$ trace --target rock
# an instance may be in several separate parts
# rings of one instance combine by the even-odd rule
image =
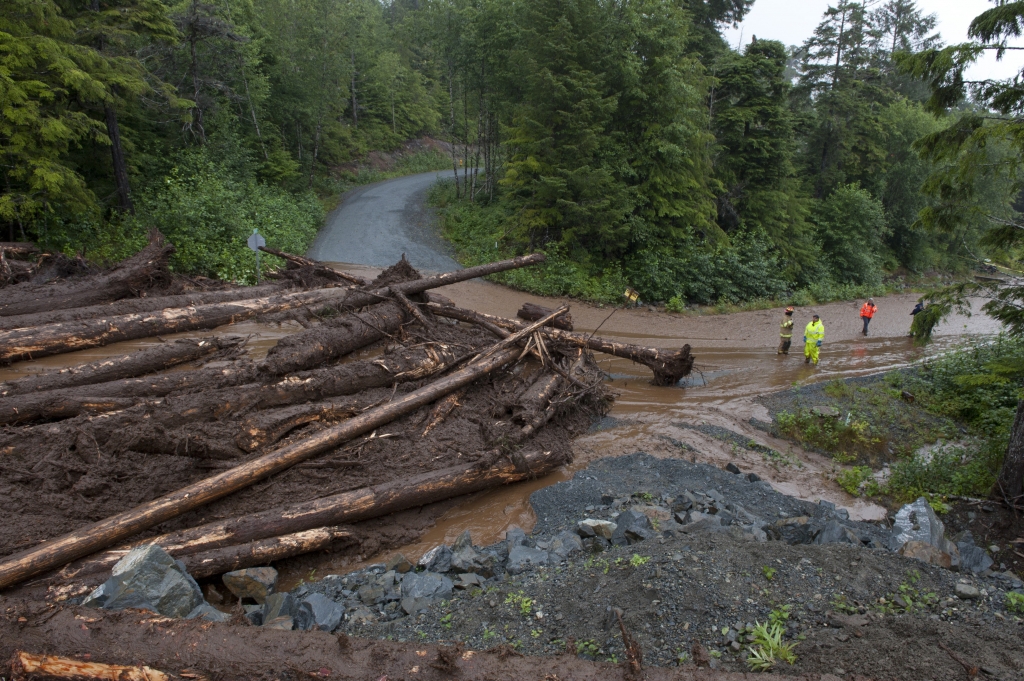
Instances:
[[[497,561],[493,554],[477,551],[472,542],[468,529],[458,538],[452,548],[451,568],[460,572],[474,572],[489,577],[494,575],[494,567]]]
[[[738,475],[742,473],[740,469],[734,463],[730,462],[725,468],[725,470],[731,473]]]
[[[751,483],[758,482],[762,479],[754,473],[749,473],[746,475],[746,479]]]
[[[262,626],[268,629],[274,629],[290,631],[294,629],[294,619],[290,616],[281,616],[270,620],[265,621]]]
[[[824,417],[837,418],[841,415],[837,408],[828,406],[815,406],[810,409],[812,413],[818,416]]]
[[[514,526],[506,530],[506,535],[505,542],[510,552],[516,546],[524,545],[527,540],[527,535],[521,528]]]
[[[821,529],[812,523],[810,518],[805,515],[792,518],[782,518],[766,528],[769,535],[778,540],[782,540],[791,545],[804,544],[811,544]]]
[[[352,612],[348,614],[348,620],[357,624],[365,624],[375,622],[378,618],[375,613],[364,606],[360,606]]]
[[[254,567],[226,573],[222,576],[222,581],[227,588],[240,599],[252,599],[258,604],[263,604],[269,594],[273,592],[276,586],[278,575],[277,571],[271,567]]]
[[[298,604],[294,598],[290,593],[273,593],[268,596],[263,609],[263,616],[264,626],[276,619],[282,617],[287,617],[292,618],[297,612]]]
[[[925,498],[921,497],[914,502],[903,506],[897,513],[890,541],[890,548],[897,551],[905,544],[910,541],[919,541],[927,543],[952,556],[956,549],[955,545],[944,537],[944,525],[938,518]]]
[[[370,606],[385,600],[385,589],[379,586],[365,585],[358,589],[357,593],[360,599],[365,605]]]
[[[403,574],[409,572],[413,567],[412,563],[402,554],[398,554],[391,558],[386,564],[387,569]]]
[[[446,545],[442,544],[430,550],[421,557],[417,564],[420,567],[429,572],[440,573],[448,572],[451,568],[452,551]]]
[[[632,544],[652,538],[656,534],[648,517],[642,513],[630,510],[622,512],[618,517],[616,527],[612,535],[611,540],[614,545],[623,546]]]
[[[406,614],[411,615],[415,614],[421,611],[428,610],[435,600],[431,598],[403,598],[400,603],[400,607]]]
[[[188,614],[184,619],[201,619],[213,622],[223,622],[231,619],[231,615],[218,610],[209,604],[204,602],[199,605]]]
[[[713,489],[705,490],[706,495],[716,502],[723,505],[726,503],[726,500],[722,494],[717,490]]]
[[[83,605],[108,609],[138,608],[152,611],[168,617],[185,617],[205,601],[198,585],[187,572],[182,563],[173,559],[158,545],[152,544],[134,548],[114,566],[111,578],[91,593],[84,601]]]
[[[547,565],[550,559],[547,551],[541,550],[521,545],[515,547],[510,550],[506,569],[509,574],[519,574],[527,570],[531,567]]]
[[[313,593],[303,599],[302,604],[308,607],[312,617],[313,628],[323,631],[330,632],[338,627],[342,619],[344,612],[343,608],[336,602],[319,593]]]
[[[846,543],[856,545],[860,545],[861,541],[859,537],[849,528],[835,520],[827,521],[818,534],[814,538],[813,543],[818,544],[823,544]]]
[[[688,534],[692,534],[704,532],[723,532],[727,530],[722,524],[721,518],[717,516],[695,511],[687,515],[686,522],[681,529],[681,531]]]
[[[243,607],[245,611],[245,618],[254,626],[259,626],[263,624],[263,606],[259,605],[244,605]]]
[[[582,536],[598,536],[610,540],[615,529],[616,525],[610,521],[595,519],[584,519],[578,523],[578,533]],[[590,534],[584,534],[584,532],[590,532]]]
[[[583,539],[583,546],[585,551],[592,553],[598,553],[602,552],[610,547],[611,543],[609,540],[602,537],[592,537],[590,538]]]
[[[905,557],[919,560],[926,563],[949,569],[953,563],[950,554],[943,551],[928,543],[922,541],[912,540],[907,542],[899,549],[899,553]]]
[[[691,510],[696,504],[696,500],[693,495],[688,492],[683,492],[674,499],[670,505],[671,511],[679,513]]]
[[[961,600],[972,600],[982,597],[979,589],[971,585],[962,583],[957,583],[955,587],[955,593]]]
[[[549,547],[549,553],[555,556],[560,560],[564,560],[574,553],[581,552],[583,548],[582,540],[576,534],[566,531],[562,531],[553,539]]]
[[[455,589],[462,589],[477,588],[481,587],[483,583],[481,579],[477,574],[472,573],[459,574],[453,585]]]
[[[959,568],[961,572],[970,572],[975,574],[979,574],[987,570],[994,564],[994,560],[982,549],[974,544],[973,538],[970,532],[965,532],[957,538],[956,545],[960,555],[960,564]]]
[[[453,588],[453,582],[445,576],[429,572],[410,573],[403,579],[401,592],[404,599],[410,598],[414,599],[429,598],[447,599],[451,597]]]

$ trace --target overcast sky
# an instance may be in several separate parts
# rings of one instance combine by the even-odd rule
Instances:
[[[740,27],[727,29],[724,34],[733,46],[749,43],[753,35],[763,39],[773,39],[782,41],[787,45],[800,45],[812,34],[830,3],[829,0],[755,0],[753,7]],[[974,17],[992,6],[987,0],[917,0],[917,5],[926,13],[935,13],[938,18],[937,28],[945,43],[949,44],[967,41],[967,28]],[[978,62],[969,73],[970,78],[1008,78],[1021,69],[1022,62],[1019,54],[1009,53],[1001,63],[990,57]]]

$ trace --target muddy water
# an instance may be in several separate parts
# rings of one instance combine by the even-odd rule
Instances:
[[[934,343],[925,349],[916,348],[905,336],[916,294],[897,295],[876,300],[879,310],[868,337],[860,336],[859,303],[837,303],[798,310],[796,342],[789,357],[775,355],[780,309],[721,315],[673,315],[644,309],[616,310],[523,294],[486,282],[472,280],[440,290],[463,307],[511,317],[525,301],[553,307],[562,302],[570,303],[577,330],[588,332],[600,326],[601,336],[659,348],[691,344],[699,369],[680,387],[653,387],[647,369],[617,358],[597,356],[617,397],[610,414],[609,425],[576,440],[574,464],[541,479],[477,494],[447,512],[430,531],[413,544],[397,549],[413,560],[440,542],[451,543],[463,530],[470,530],[476,544],[489,544],[501,539],[511,525],[530,530],[536,521],[528,497],[536,489],[565,480],[597,458],[644,451],[656,456],[681,457],[722,467],[730,461],[770,482],[779,491],[809,500],[826,499],[849,509],[855,519],[874,519],[884,516],[884,508],[847,496],[832,480],[838,467],[831,460],[780,441],[751,426],[750,419],[768,420],[767,411],[753,400],[759,395],[819,381],[868,374],[899,367],[952,349],[966,337],[994,333],[999,326],[984,315],[954,319],[937,330]],[[85,363],[159,343],[155,337],[27,362],[0,369],[0,381]],[[249,335],[247,353],[258,360],[281,338],[302,329],[298,324],[245,322],[205,332],[178,334],[164,338],[222,335]],[[788,462],[766,461],[761,455],[726,444],[680,424],[717,424],[785,454]],[[827,328],[820,367],[804,365],[799,330],[813,312],[820,314]],[[317,574],[354,570],[364,564],[388,559],[394,550],[354,565],[328,556],[317,567]],[[379,269],[343,265],[344,269],[365,276],[375,276]],[[289,575],[285,567],[283,583],[297,582],[301,575]],[[678,443],[688,445],[696,451],[683,451]]]

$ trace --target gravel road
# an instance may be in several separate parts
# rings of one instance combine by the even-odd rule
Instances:
[[[410,262],[421,271],[449,271],[461,268],[451,255],[451,249],[440,237],[433,213],[426,204],[426,192],[438,179],[450,176],[450,172],[437,171],[402,177],[353,189],[343,196],[341,204],[330,214],[308,253],[308,257],[321,261],[349,263],[380,267],[392,265],[405,253]]]

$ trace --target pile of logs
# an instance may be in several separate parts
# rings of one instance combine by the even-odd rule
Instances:
[[[53,483],[48,472],[57,470],[68,493],[86,494],[92,468],[128,455],[183,457],[192,463],[182,488],[131,504],[114,493],[100,497],[113,514],[37,544],[0,546],[0,590],[39,575],[69,596],[104,580],[111,566],[135,544],[156,542],[184,562],[197,577],[326,549],[349,536],[352,523],[544,474],[565,463],[567,451],[541,446],[560,417],[586,403],[599,412],[607,402],[591,350],[626,358],[650,366],[657,384],[673,384],[690,371],[689,345],[675,352],[623,344],[572,332],[568,308],[535,311],[532,322],[505,319],[462,309],[427,291],[449,284],[544,261],[538,254],[423,278],[403,261],[372,283],[291,254],[269,251],[289,262],[280,277],[288,285],[317,283],[314,289],[236,288],[190,294],[124,299],[148,261],[150,271],[166,252],[156,239],[146,250],[110,272],[82,277],[75,288],[94,292],[72,299],[60,282],[8,297],[0,306],[0,360],[7,363],[183,331],[200,331],[289,310],[303,310],[311,321],[304,330],[282,339],[261,361],[246,357],[246,339],[228,335],[170,340],[133,353],[0,384],[0,484],[32,488]],[[239,515],[208,520],[205,509],[284,472],[329,468],[343,479],[351,468],[371,465],[363,446],[390,437],[431,443],[466,399],[501,401],[498,420],[479,424],[481,450],[431,464],[424,472],[391,470],[385,480]],[[353,352],[381,347],[385,354],[352,359]],[[398,424],[404,435],[377,431]]]

